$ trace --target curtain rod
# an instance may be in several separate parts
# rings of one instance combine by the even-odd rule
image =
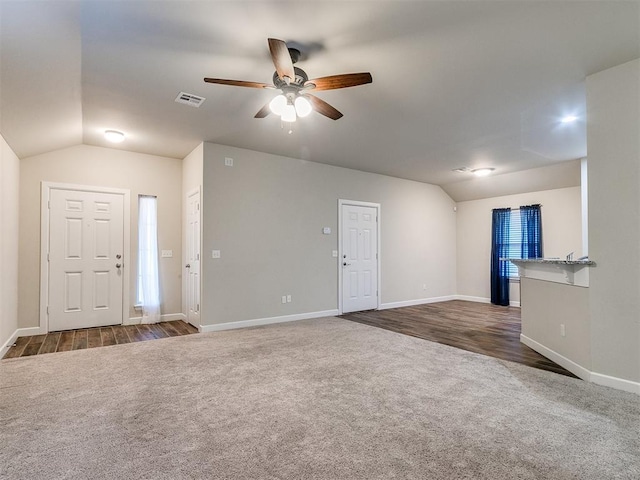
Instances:
[[[520,207],[503,207],[499,208],[494,208],[491,210],[502,209],[500,208],[504,209],[507,208],[511,210],[520,210]],[[528,206],[537,206],[541,207],[544,205],[540,204],[533,204]]]

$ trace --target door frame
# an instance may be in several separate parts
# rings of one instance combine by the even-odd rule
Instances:
[[[369,202],[340,199],[338,201],[338,290],[338,305],[337,307],[339,316],[343,313],[343,270],[341,264],[343,257],[343,249],[342,242],[343,238],[342,225],[342,214],[343,206],[347,205],[356,206],[371,207],[376,209],[377,221],[377,302],[376,310],[379,310],[381,305],[381,288],[382,284],[381,271],[381,204]]]
[[[123,262],[122,323],[129,317],[130,294],[129,290],[131,273],[127,268],[127,262],[131,263],[132,257],[130,246],[131,242],[130,233],[130,217],[131,213],[130,196],[130,190],[126,189],[81,185],[42,181],[41,186],[41,208],[40,251],[40,308],[39,329],[41,334],[49,332],[48,318],[49,276],[49,265],[48,256],[49,252],[50,212],[49,207],[51,190],[84,191],[82,192],[116,194],[123,196],[123,252],[130,257]]]
[[[203,212],[202,203],[202,194],[201,187],[198,185],[197,187],[187,192],[184,198],[185,204],[183,229],[184,227],[182,267],[184,271],[187,260],[187,255],[188,215],[188,199],[195,194],[197,194],[200,206],[199,211],[199,245],[200,265],[199,281],[198,284],[200,304],[199,314],[200,318],[200,325],[195,326],[200,331],[202,331],[202,261],[203,257],[202,252],[203,227],[202,222]],[[187,275],[183,274],[182,279],[183,277],[184,286],[183,293],[185,297],[185,309],[184,314],[187,323],[191,323],[188,320],[189,308],[188,303],[188,284],[189,280]]]

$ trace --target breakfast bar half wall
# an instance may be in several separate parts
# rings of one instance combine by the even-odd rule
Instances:
[[[591,339],[589,309],[589,269],[595,265],[594,261],[583,260],[528,259],[510,259],[518,267],[520,276],[521,300],[521,319],[522,325],[521,342],[562,366],[584,380],[592,381],[591,362]]]

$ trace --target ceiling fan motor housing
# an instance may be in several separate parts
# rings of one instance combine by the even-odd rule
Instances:
[[[274,71],[273,79],[273,83],[277,89],[282,89],[288,86],[289,87],[297,87],[297,89],[303,88],[304,83],[309,80],[306,72],[299,68],[294,66],[295,78],[290,81],[289,85],[283,80],[279,78],[278,73]]]

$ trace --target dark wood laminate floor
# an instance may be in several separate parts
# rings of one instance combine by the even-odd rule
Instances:
[[[505,307],[458,300],[385,310],[357,312],[342,315],[341,318],[428,340],[505,360],[516,362],[533,367],[573,377],[573,374],[520,342],[521,325],[520,318],[520,309],[515,307]]]
[[[199,332],[196,328],[181,320],[153,324],[133,325],[121,325],[84,329],[50,332],[45,335],[19,337],[5,355],[3,359],[90,348],[143,341],[190,334]]]

